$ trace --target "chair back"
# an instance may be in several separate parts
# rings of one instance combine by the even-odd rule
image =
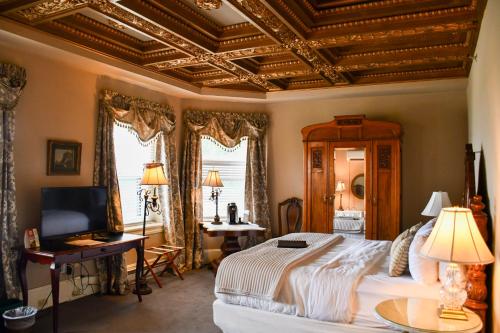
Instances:
[[[300,232],[302,225],[302,200],[296,197],[292,197],[278,204],[279,235],[281,236],[289,233]]]

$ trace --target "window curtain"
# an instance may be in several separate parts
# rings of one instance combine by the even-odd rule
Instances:
[[[18,247],[19,243],[16,216],[15,178],[14,173],[14,146],[15,124],[15,113],[14,109],[18,102],[23,89],[26,83],[26,73],[24,68],[11,64],[0,63],[0,109],[1,113],[0,122],[0,136],[1,140],[0,157],[1,178],[0,201],[0,245],[1,249],[0,288],[0,299],[11,298],[17,298],[19,294],[19,285],[17,275],[17,271]]]
[[[271,237],[270,215],[267,192],[266,155],[266,131],[268,123],[268,115],[261,113],[209,112],[205,111],[187,110],[185,114],[185,132],[183,162],[183,167],[181,177],[181,189],[184,211],[186,252],[186,265],[188,269],[201,267],[202,261],[202,235],[198,224],[202,221],[202,171],[201,142],[202,136],[210,136],[228,148],[236,147],[243,137],[248,137],[247,165],[245,191],[245,209],[249,210],[249,218],[253,221],[266,229],[266,239]]]
[[[165,173],[170,182],[167,189],[160,191],[160,203],[165,207],[166,203],[165,196],[169,198],[168,217],[162,214],[166,240],[170,245],[184,246],[184,229],[181,205],[174,133],[175,127],[175,116],[168,105],[164,105],[134,97],[126,96],[110,90],[103,90],[100,95],[99,108],[99,115],[94,170],[94,185],[108,186],[108,222],[110,230],[119,231],[124,230],[114,149],[113,128],[115,124],[126,127],[135,135],[142,144],[156,144],[158,161],[164,163]],[[124,256],[120,255],[112,258],[112,290],[107,292],[122,294],[126,292],[127,285],[127,272]],[[101,290],[106,290],[106,279],[107,275],[106,262],[98,259],[97,265]]]

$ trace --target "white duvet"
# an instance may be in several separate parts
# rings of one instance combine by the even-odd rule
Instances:
[[[355,242],[349,247],[342,251],[333,259],[327,263],[318,267],[313,273],[309,285],[309,291],[302,294],[307,295],[305,317],[325,321],[331,321],[343,323],[351,323],[354,310],[355,292],[359,281],[365,273],[373,267],[390,249],[390,242],[384,241],[374,241],[363,240]]]
[[[286,281],[277,292],[277,297],[273,300],[245,295],[237,295],[225,294],[216,292],[216,296],[227,303],[243,305],[270,311],[297,315],[321,320],[350,323],[355,305],[355,292],[359,279],[386,255],[390,246],[390,242],[381,241],[351,240],[332,247],[337,250],[334,256],[330,256],[328,260],[324,260],[323,252],[317,254],[311,266],[310,262],[292,270],[284,280]]]
[[[373,312],[376,305],[383,300],[398,297],[417,297],[439,299],[439,292],[440,284],[437,282],[431,285],[420,284],[407,275],[399,277],[389,277],[387,273],[389,264],[389,256],[388,254],[379,259],[363,276],[355,289],[355,296],[351,298],[351,309],[353,309],[353,318],[351,324],[368,327],[387,327],[374,317]],[[220,294],[216,293],[216,297],[223,302],[271,312],[305,317],[309,294],[309,285],[312,275],[319,267],[328,263],[346,249],[361,240],[346,238],[341,243],[326,249],[310,260],[293,269],[280,290],[278,297],[275,301],[265,300],[247,296]]]

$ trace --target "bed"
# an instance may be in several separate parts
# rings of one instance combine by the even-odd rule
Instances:
[[[311,278],[311,274],[340,254],[363,245],[367,241],[336,235],[331,235],[333,243],[326,243],[312,254],[304,253],[305,258],[286,272],[284,281],[279,283],[279,288],[271,298],[267,293],[257,294],[241,292],[232,293],[230,288],[225,288],[224,279],[217,276],[216,289],[217,300],[213,303],[214,322],[224,333],[287,332],[293,333],[324,332],[392,332],[391,328],[386,326],[375,318],[373,311],[375,305],[384,300],[399,297],[414,297],[439,299],[439,282],[429,285],[419,284],[408,275],[393,277],[388,277],[388,245],[381,241],[371,241],[371,243],[380,243],[380,250],[364,264],[367,268],[359,276],[358,283],[353,283],[351,303],[352,315],[351,319],[340,323],[330,318],[324,319],[322,314],[317,316],[314,309],[310,310],[311,304],[326,302],[328,311],[337,312],[345,306],[342,298],[331,302],[330,297],[312,298],[310,290],[322,290],[309,281],[326,281]],[[472,210],[480,229],[486,234],[486,220],[480,196],[474,196],[473,153],[470,157],[471,147],[468,147],[468,156],[465,201]],[[484,312],[487,307],[483,295],[479,296],[473,291],[484,287],[479,279],[475,279],[468,284],[469,299],[465,305],[477,312],[484,319]],[[231,282],[240,285],[239,279],[249,274],[249,272],[240,272],[241,275],[226,274]],[[478,274],[484,274],[484,266],[468,268]],[[256,261],[263,257],[259,251],[270,251],[264,247],[256,250]],[[264,271],[256,275],[267,276]],[[241,269],[250,265],[242,263]],[[300,239],[306,234],[296,236]],[[325,287],[327,292],[330,287]],[[287,235],[293,239],[293,235]]]
[[[334,233],[349,234],[358,234],[364,236],[365,226],[364,211],[336,211],[333,223],[333,229]]]

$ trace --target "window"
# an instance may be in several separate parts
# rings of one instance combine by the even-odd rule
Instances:
[[[123,218],[124,224],[138,223],[143,221],[143,201],[141,201],[138,192],[142,189],[139,184],[142,177],[144,164],[153,161],[155,156],[155,144],[152,143],[146,146],[142,145],[134,134],[128,129],[115,124],[114,129],[114,142],[116,165],[119,184]],[[160,220],[158,214],[150,214],[147,218],[148,221]]]
[[[242,139],[239,145],[232,149],[228,149],[223,147],[212,138],[204,137],[202,140],[202,179],[205,179],[209,170],[219,170],[220,175],[223,185],[222,192],[219,198],[219,215],[223,221],[226,220],[227,210],[227,204],[232,202],[236,203],[238,210],[238,216],[243,217],[244,202],[245,182],[247,151],[247,142],[246,138]],[[215,203],[210,200],[211,191],[210,187],[203,186],[203,220],[212,221],[215,215]]]

